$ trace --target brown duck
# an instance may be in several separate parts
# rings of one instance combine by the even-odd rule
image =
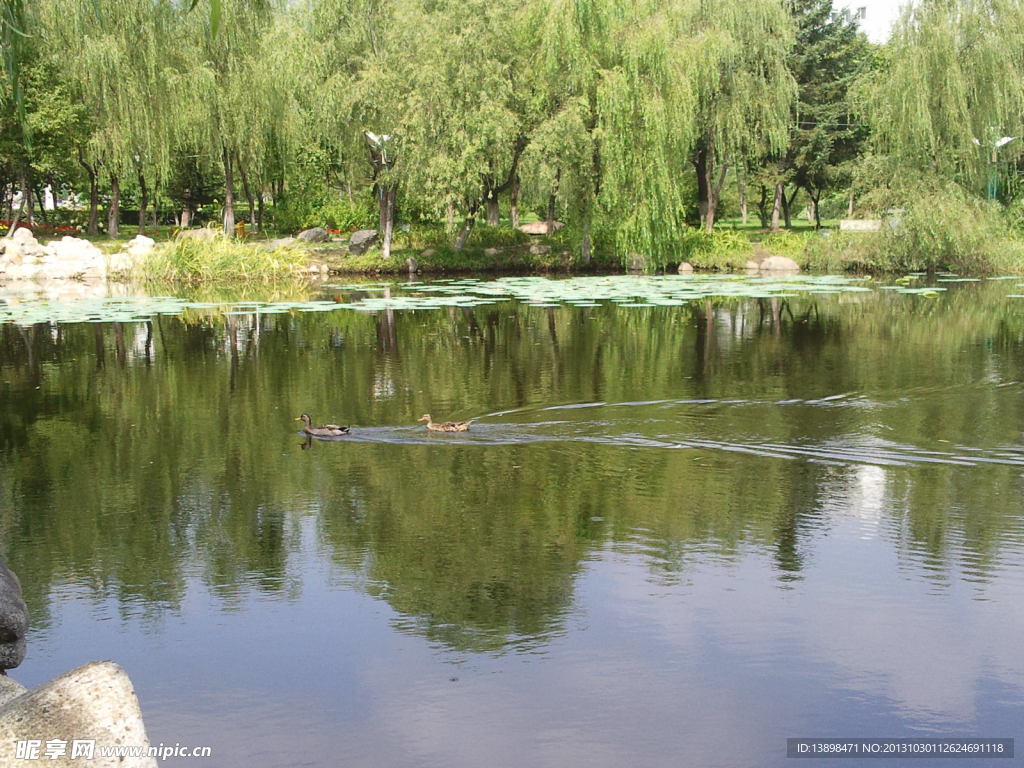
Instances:
[[[294,420],[304,422],[303,433],[316,437],[337,437],[349,434],[349,427],[332,424],[327,424],[316,427],[311,426],[312,419],[306,412]]]
[[[441,432],[464,432],[469,430],[470,422],[454,422],[450,421],[441,423],[434,423],[430,414],[426,414],[416,421],[427,421],[426,427],[428,431]]]

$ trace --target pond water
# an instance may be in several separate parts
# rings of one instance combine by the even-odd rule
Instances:
[[[210,745],[214,758],[176,763],[224,766],[784,766],[787,737],[1020,736],[1024,715],[1024,279],[965,281],[949,276],[884,280],[631,277],[346,284],[241,296],[48,297],[25,293],[0,297],[0,554],[20,576],[32,615],[29,656],[13,676],[30,687],[89,660],[113,658],[133,677],[153,744]],[[352,424],[351,437],[330,442],[303,439],[294,418],[306,410],[316,421]],[[437,419],[474,419],[464,435],[429,435],[415,419],[428,411]]]

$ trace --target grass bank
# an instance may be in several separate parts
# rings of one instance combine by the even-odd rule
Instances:
[[[296,274],[308,271],[308,254],[301,249],[288,247],[271,248],[264,245],[236,242],[221,238],[205,241],[183,239],[160,244],[141,266],[139,277],[149,282],[206,282],[211,281],[264,282],[293,278]]]
[[[407,259],[414,258],[420,274],[478,272],[562,272],[617,271],[628,265],[673,271],[682,260],[699,270],[742,271],[751,259],[770,254],[791,257],[803,270],[819,272],[900,273],[915,271],[951,271],[965,274],[1024,273],[1024,205],[1018,211],[971,198],[954,189],[922,195],[879,216],[884,222],[879,232],[848,232],[806,229],[775,233],[725,227],[710,234],[692,228],[680,233],[677,260],[664,265],[644,264],[644,258],[631,255],[624,262],[600,236],[595,238],[593,257],[585,263],[579,256],[579,234],[566,229],[546,235],[529,236],[509,226],[476,228],[461,251],[451,248],[452,236],[442,225],[420,224],[396,233],[391,254],[385,259],[377,246],[360,255],[350,255],[345,237],[315,244],[294,241],[197,239],[171,240],[161,244],[140,271],[147,281],[224,282],[267,282],[311,274],[407,274]]]

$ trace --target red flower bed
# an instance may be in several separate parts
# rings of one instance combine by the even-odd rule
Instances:
[[[80,230],[76,226],[66,225],[55,226],[42,222],[37,222],[33,227],[24,222],[18,222],[18,229],[28,229],[36,235],[59,235],[79,234]],[[9,229],[11,222],[9,221],[0,220],[0,228]]]

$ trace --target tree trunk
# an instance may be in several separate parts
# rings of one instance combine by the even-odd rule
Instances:
[[[698,209],[701,229],[705,229],[708,214],[710,198],[707,171],[707,150],[705,146],[701,145],[696,151],[692,162],[696,171]]]
[[[767,200],[767,188],[762,184],[760,187],[760,198],[758,204],[758,212],[761,228],[764,229],[768,227]]]
[[[390,257],[395,215],[395,202],[397,189],[395,184],[389,183],[381,186],[380,230],[382,238],[381,253],[383,258],[387,259]]]
[[[236,163],[238,167],[242,182],[244,194],[246,198],[249,212],[249,224],[250,228],[254,228],[255,218],[255,204],[244,166],[236,156]]]
[[[553,187],[549,195],[547,209],[547,234],[551,234],[554,230],[554,223],[557,217],[557,196],[560,188],[561,170],[560,168],[556,170],[556,175]]]
[[[729,166],[729,162],[723,162],[719,170],[717,182],[712,182],[709,199],[708,216],[706,224],[708,233],[712,233],[717,211],[717,205],[721,197],[721,193],[727,174]],[[709,182],[713,180],[709,177]]]
[[[35,197],[32,191],[31,180],[26,175],[26,182],[23,191],[26,201],[26,215],[27,223],[30,228],[35,225]]]
[[[852,218],[854,213],[854,195],[852,190],[849,197],[848,209],[847,214],[848,214],[848,218]]]
[[[795,200],[800,190],[799,186],[794,188],[793,192],[788,199],[784,199],[784,203],[785,225],[787,229],[791,227],[791,214]]]
[[[182,209],[179,225],[181,229],[186,229],[190,227],[191,223],[191,216],[192,212],[188,204],[185,204]]]
[[[782,193],[782,211],[785,229],[791,229],[791,223],[790,200],[787,196],[783,186]]]
[[[264,210],[264,195],[262,190],[257,201],[257,227],[260,233],[263,233]]]
[[[491,227],[497,227],[500,223],[500,209],[498,197],[498,193],[492,190],[485,202],[486,220],[487,225]]]
[[[510,220],[513,228],[518,228],[520,224],[520,219],[518,205],[521,184],[518,175],[516,175],[513,182],[510,192]]]
[[[395,210],[395,190],[394,185],[387,183],[381,183],[377,185],[378,205],[378,231],[381,237],[388,228],[393,226]]]
[[[79,153],[79,161],[82,166],[87,172],[89,179],[89,214],[87,226],[87,234],[94,236],[98,235],[98,186],[97,171],[95,166],[86,163],[82,157],[81,153]]]
[[[107,230],[107,235],[109,239],[117,238],[119,234],[120,208],[120,193],[119,178],[114,174],[110,174],[110,180],[111,192],[110,205],[108,209]]]
[[[231,155],[226,146],[222,145],[222,158],[225,180],[225,194],[223,214],[223,231],[226,237],[230,238],[234,236],[235,221],[234,202],[233,179],[233,169],[231,159]]]
[[[453,245],[453,250],[460,251],[464,248],[476,221],[476,216],[478,208],[478,204],[473,204],[470,209]]]
[[[26,205],[26,199],[24,191],[22,193],[22,199],[17,212],[12,215],[8,236],[9,238],[16,231],[20,217]],[[23,191],[27,184],[28,174],[24,162],[20,170],[20,176],[21,184]],[[12,201],[14,193],[12,191]]]
[[[38,209],[39,217],[42,221],[48,223],[49,219],[46,212],[45,202],[46,198],[45,187],[41,187],[37,186],[34,190],[34,200],[38,201],[39,205]]]
[[[728,163],[723,163],[719,171],[717,181],[715,177],[715,144],[712,136],[706,136],[696,151],[691,161],[695,168],[697,176],[698,194],[698,205],[702,228],[710,234],[713,230],[718,202],[723,184],[728,170]]]
[[[585,264],[590,264],[592,257],[591,226],[591,218],[589,210],[583,217],[582,228],[581,246],[580,250],[581,262]]]
[[[811,202],[811,209],[816,230],[821,230],[819,203],[821,191],[808,189],[808,196]]]
[[[785,197],[783,191],[783,185],[777,182],[775,189],[774,201],[771,218],[771,232],[778,232],[780,229],[780,215],[782,211],[783,203]]]
[[[137,173],[140,191],[139,206],[139,213],[138,234],[145,234],[146,230],[146,217],[148,206],[148,190],[143,173],[140,168]]]
[[[494,176],[492,167],[490,173],[483,175],[485,215],[488,226],[496,227],[500,225],[500,194],[510,189],[513,197],[512,209],[517,207],[519,189],[518,164],[522,153],[526,147],[528,142],[525,135],[519,135],[514,144],[511,164],[504,181],[498,184]],[[510,218],[516,218],[512,226],[518,226],[518,210],[510,211]]]
[[[747,189],[745,173],[737,173],[738,182],[739,202],[742,226],[746,226],[748,222],[748,210]]]

